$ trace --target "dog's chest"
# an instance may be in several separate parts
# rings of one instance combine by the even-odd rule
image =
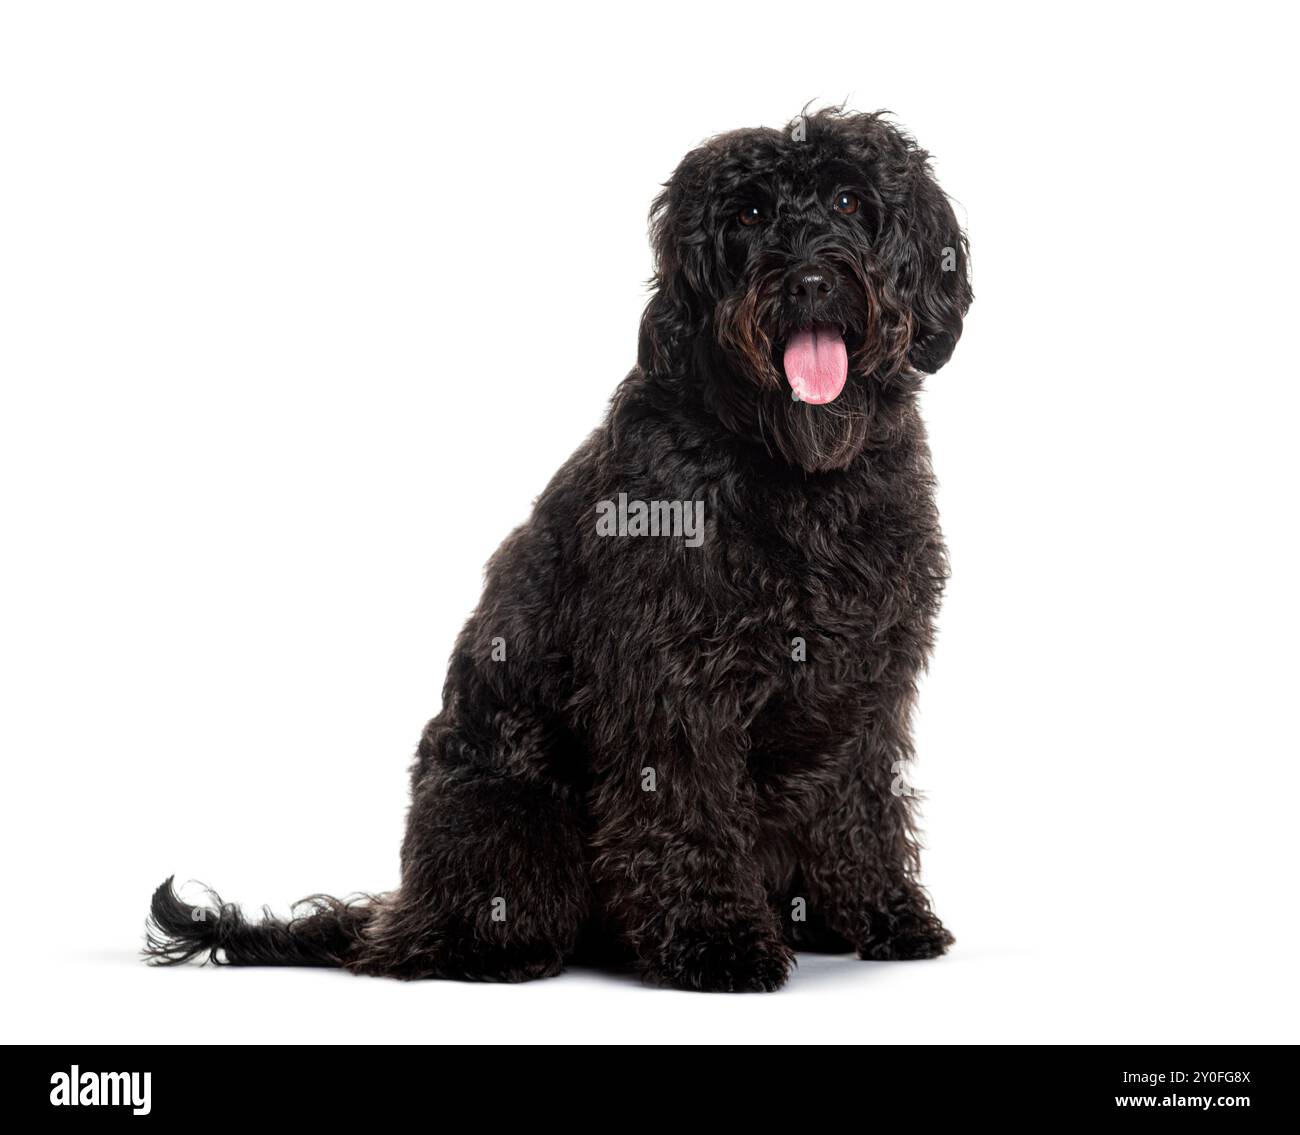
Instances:
[[[916,625],[929,596],[924,583],[937,553],[937,534],[882,505],[833,524],[814,512],[741,535],[725,550],[728,591],[739,599],[749,663],[755,676],[755,723],[781,735],[783,744],[823,748],[866,712],[867,694]]]

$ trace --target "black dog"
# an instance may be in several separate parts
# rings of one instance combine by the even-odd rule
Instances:
[[[794,948],[856,952],[869,960],[938,956],[952,942],[917,882],[918,848],[899,771],[911,752],[909,718],[946,572],[925,435],[916,404],[920,379],[949,360],[971,299],[965,237],[929,170],[927,154],[882,117],[831,110],[800,118],[785,132],[752,128],[717,137],[687,155],[652,207],[655,286],[641,325],[638,364],[616,392],[606,421],[565,465],[490,563],[484,595],[455,646],[440,711],[419,745],[398,891],[345,903],[317,896],[291,921],[246,922],[236,907],[189,908],[165,882],[154,895],[146,952],[157,962],[179,962],[202,953],[234,965],[322,965],[400,977],[516,981],[558,974],[569,960],[632,965],[648,980],[696,990],[774,990],[786,979]]]

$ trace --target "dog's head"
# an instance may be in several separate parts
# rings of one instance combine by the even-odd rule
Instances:
[[[927,154],[880,114],[852,114],[832,108],[796,119],[787,130],[747,129],[718,136],[687,155],[655,201],[650,218],[655,260],[654,292],[642,321],[639,364],[648,373],[675,374],[710,384],[701,394],[727,424],[775,448],[785,459],[812,472],[845,467],[862,448],[870,432],[870,420],[883,400],[943,366],[955,347],[972,297],[967,270],[967,244],[948,201],[931,176]]]

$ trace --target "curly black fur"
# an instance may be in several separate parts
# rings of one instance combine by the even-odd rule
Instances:
[[[882,115],[828,110],[797,120],[789,130],[747,129],[715,138],[688,154],[653,205],[654,289],[642,322],[637,366],[616,392],[606,421],[566,464],[490,562],[483,599],[456,643],[439,713],[419,743],[398,891],[352,904],[317,896],[291,921],[246,922],[234,906],[186,907],[166,883],[155,893],[146,954],[166,964],[203,954],[236,965],[325,965],[396,977],[515,981],[554,975],[573,959],[630,965],[650,981],[699,990],[773,990],[785,982],[794,949],[850,950],[876,960],[937,956],[952,942],[921,890],[909,796],[892,790],[911,751],[909,718],[946,572],[926,441],[916,402],[920,380],[950,358],[971,300],[965,238],[919,147]],[[842,394],[823,406],[794,401],[782,373],[782,345],[809,324],[837,330],[852,360]],[[596,505],[618,499],[704,502],[704,540],[598,536]],[[810,266],[822,282],[801,292],[791,279]]]

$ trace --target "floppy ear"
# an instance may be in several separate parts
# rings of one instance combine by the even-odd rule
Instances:
[[[645,372],[665,371],[678,354],[678,347],[702,326],[697,298],[702,282],[702,255],[708,239],[706,223],[707,182],[705,146],[688,153],[652,204],[650,215],[650,235],[655,271],[650,283],[653,291],[641,320],[638,349],[638,365]]]
[[[908,153],[902,183],[904,189],[902,207],[892,212],[884,242],[888,247],[886,258],[893,268],[895,292],[902,307],[911,313],[913,328],[907,362],[916,371],[929,374],[937,371],[949,360],[961,335],[965,315],[973,299],[968,266],[968,244],[948,200],[931,175],[926,152],[914,148]]]

